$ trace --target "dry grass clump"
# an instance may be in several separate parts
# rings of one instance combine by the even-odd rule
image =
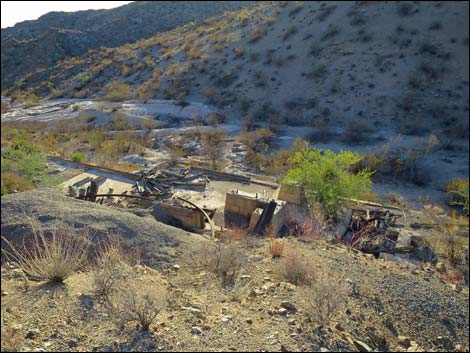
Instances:
[[[299,294],[301,306],[309,320],[321,326],[325,326],[338,316],[345,304],[348,293],[348,287],[344,281],[336,277],[333,272],[317,268],[314,279],[309,285],[300,289]]]
[[[136,321],[139,323],[143,331],[148,331],[150,326],[161,311],[165,308],[167,301],[167,294],[165,288],[154,283],[132,281],[124,284],[113,295],[109,303],[112,314],[116,316],[123,324]]]
[[[293,234],[294,236],[298,236],[300,240],[305,241],[313,241],[323,239],[327,230],[331,227],[325,222],[318,217],[309,217],[305,219],[305,220],[302,226],[297,232],[297,234]]]
[[[90,242],[87,234],[79,233],[72,229],[63,225],[56,226],[49,231],[50,235],[46,235],[46,233],[38,223],[32,222],[33,237],[28,245],[24,240],[21,248],[16,246],[2,236],[2,240],[8,245],[8,250],[3,247],[2,251],[10,261],[15,261],[28,277],[35,280],[44,280],[52,282],[61,283],[71,275],[82,268],[87,262],[88,251]]]
[[[19,352],[21,349],[23,340],[22,336],[18,330],[14,328],[10,327],[5,327],[4,328],[2,324],[1,333],[1,352]]]
[[[287,250],[285,255],[275,266],[275,271],[279,277],[286,281],[296,285],[301,285],[310,283],[313,279],[313,266],[307,258],[303,256],[299,248],[293,247]]]
[[[99,248],[93,273],[93,282],[95,293],[99,296],[106,297],[117,288],[115,286],[123,280],[125,267],[129,264],[129,260],[118,241],[111,239],[109,239],[101,244]]]
[[[284,249],[284,243],[282,240],[278,239],[270,239],[268,247],[268,252],[273,258],[280,257],[282,256]]]

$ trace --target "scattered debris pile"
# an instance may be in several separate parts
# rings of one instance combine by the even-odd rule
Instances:
[[[189,169],[180,169],[176,172],[158,170],[154,168],[147,172],[143,171],[142,170],[140,178],[135,183],[133,191],[144,197],[153,196],[165,199],[171,197],[173,187],[195,188],[204,191],[209,180],[206,174],[201,173],[193,175],[189,175],[190,171]]]
[[[422,235],[416,234],[400,229],[402,225],[398,224],[397,220],[406,217],[405,211],[401,210],[401,214],[393,212],[398,208],[391,207],[393,210],[385,209],[353,208],[352,213],[351,220],[347,230],[341,238],[342,242],[356,249],[366,253],[372,254],[377,257],[389,261],[400,262],[404,261],[415,264],[419,261],[428,262],[434,264],[437,262],[437,258],[431,248]]]

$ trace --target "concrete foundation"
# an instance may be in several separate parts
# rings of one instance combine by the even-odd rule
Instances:
[[[204,229],[205,225],[205,220],[204,216],[201,212],[196,209],[173,205],[161,202],[155,202],[153,209],[153,214],[156,219],[160,221],[171,225],[184,227],[189,228]]]

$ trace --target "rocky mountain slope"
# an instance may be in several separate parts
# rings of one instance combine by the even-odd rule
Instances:
[[[134,91],[125,93],[123,98],[136,97],[140,99],[159,98],[202,101],[242,115],[250,114],[257,120],[302,125],[344,127],[343,122],[353,118],[362,119],[361,129],[373,130],[378,128],[397,127],[401,133],[420,134],[427,131],[444,130],[452,137],[468,137],[468,103],[469,65],[468,2],[401,2],[395,3],[373,2],[263,2],[248,8],[205,20],[203,24],[192,23],[138,42],[113,49],[100,48],[24,77],[5,93],[14,94],[15,89],[30,90],[40,96],[69,96],[82,97],[105,96],[109,90],[108,83],[116,81],[128,84]]]
[[[114,9],[92,10],[73,12],[51,12],[35,20],[22,22],[1,31],[1,68],[2,76],[1,83],[2,89],[11,85],[19,78],[40,68],[46,68],[52,66],[64,58],[84,54],[87,50],[102,47],[114,47],[144,39],[154,35],[159,32],[164,32],[193,21],[200,21],[209,16],[221,14],[225,11],[234,10],[249,5],[254,2],[226,1],[176,2],[171,1],[137,1]]]

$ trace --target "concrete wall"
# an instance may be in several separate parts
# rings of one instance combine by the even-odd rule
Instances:
[[[304,203],[305,202],[305,198],[303,186],[302,184],[292,184],[282,183],[280,187],[279,193],[277,199],[281,200],[298,205],[300,205]]]
[[[225,203],[225,212],[227,212],[250,218],[253,212],[258,208],[263,208],[269,203],[263,200],[248,196],[240,194],[231,193],[227,193]]]
[[[159,202],[154,202],[153,215],[157,220],[174,225],[179,225],[178,223],[186,227],[193,228],[204,229],[205,225],[205,217],[201,212],[196,209],[173,205],[165,203]]]

